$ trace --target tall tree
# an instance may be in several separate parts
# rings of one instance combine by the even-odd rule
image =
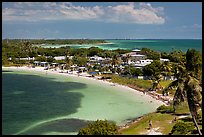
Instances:
[[[202,134],[196,120],[198,118],[198,114],[197,112],[200,106],[201,110],[202,108],[202,88],[200,85],[200,81],[195,76],[199,75],[197,73],[201,71],[200,63],[202,63],[201,61],[196,58],[200,55],[196,53],[195,50],[188,50],[186,54],[186,63],[179,63],[175,69],[175,74],[176,80],[171,83],[163,90],[163,95],[169,89],[172,87],[176,87],[176,91],[173,100],[174,111],[175,110],[175,106],[187,100],[190,112],[194,123],[198,131],[199,135],[203,135]]]
[[[111,65],[112,63],[112,68],[115,68],[115,65],[117,65],[121,62],[120,61],[117,54],[113,54],[112,56],[112,60]]]

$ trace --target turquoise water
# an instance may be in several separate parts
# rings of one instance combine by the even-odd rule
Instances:
[[[145,48],[149,48],[153,50],[165,52],[169,52],[173,50],[171,49],[183,50],[181,51],[186,52],[189,48],[193,48],[201,52],[202,50],[202,40],[192,39],[155,39],[151,40],[145,39],[147,40],[105,40],[110,43],[106,44],[90,45],[87,44],[81,45],[67,45],[65,46],[70,46],[74,48],[89,48],[93,46],[98,47],[102,49],[110,50],[114,50],[119,48],[122,49],[132,49],[139,48],[137,49]],[[61,47],[66,45],[47,45],[44,47]],[[110,44],[111,43],[113,44]]]
[[[2,118],[2,134],[29,134],[27,135],[35,134],[76,134],[80,128],[86,125],[88,121],[93,121],[99,119],[105,119],[115,121],[117,125],[123,125],[129,120],[147,113],[155,111],[157,107],[162,104],[153,101],[151,104],[148,100],[149,97],[141,94],[137,94],[123,88],[106,84],[92,80],[81,78],[50,74],[48,74],[37,72],[31,72],[7,70],[4,69],[2,75],[2,111],[3,109]]]

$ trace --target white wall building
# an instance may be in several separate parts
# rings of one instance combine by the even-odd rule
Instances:
[[[91,62],[96,62],[105,60],[105,59],[101,57],[94,55],[96,56],[93,56],[89,58]]]
[[[160,58],[160,62],[170,61],[168,60],[170,59],[166,59]]]
[[[57,60],[65,60],[65,56],[55,56],[54,59]]]

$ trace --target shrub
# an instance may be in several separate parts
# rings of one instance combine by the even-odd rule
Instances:
[[[174,111],[174,110],[172,106],[168,106],[162,105],[157,108],[157,113],[173,113]]]
[[[193,131],[194,129],[194,124],[191,122],[186,122],[180,121],[174,125],[172,129],[171,134],[176,135],[182,135],[180,134],[185,135],[188,133]]]
[[[117,127],[115,123],[111,122],[109,122],[106,120],[98,120],[92,123],[88,124],[88,126],[81,129],[79,131],[78,135],[113,135],[118,133],[117,131]]]

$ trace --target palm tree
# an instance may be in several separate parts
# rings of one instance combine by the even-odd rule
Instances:
[[[111,61],[112,67],[112,68],[116,67],[114,66],[120,63],[120,61],[117,54],[113,54],[112,59],[112,63]]]
[[[153,82],[152,90],[157,90],[155,89],[163,88],[160,83],[161,79],[162,79],[161,75],[154,75],[156,76],[152,76],[152,84]]]
[[[128,72],[131,76],[130,67],[131,67],[129,63],[129,59],[131,58],[131,55],[127,53],[126,56],[126,62],[128,65]]]
[[[169,84],[163,91],[163,96],[167,91],[167,90],[173,87],[176,87],[176,91],[173,100],[173,107],[175,112],[175,106],[187,100],[190,112],[194,123],[198,131],[199,135],[203,135],[202,134],[196,120],[198,118],[198,114],[197,112],[200,106],[201,110],[202,108],[202,88],[199,80],[194,76],[197,76],[197,74],[196,74],[201,67],[199,66],[203,66],[198,64],[201,62],[195,62],[195,59],[193,63],[197,65],[193,67],[189,67],[189,65],[192,66],[192,62],[188,60],[197,57],[197,53],[193,54],[189,54],[195,51],[189,50],[188,50],[186,54],[186,63],[179,63],[175,69],[175,74],[176,80]],[[188,56],[190,55],[191,57]]]
[[[66,68],[68,70],[72,64],[72,62],[69,57],[69,52],[67,52],[65,56]]]
[[[126,54],[126,61],[128,65],[129,60],[131,57],[131,55],[130,54]]]
[[[161,68],[162,66],[163,73],[166,75],[164,76],[169,76],[170,78],[171,74],[172,68],[171,64],[167,61],[166,61],[164,63],[163,61]]]

